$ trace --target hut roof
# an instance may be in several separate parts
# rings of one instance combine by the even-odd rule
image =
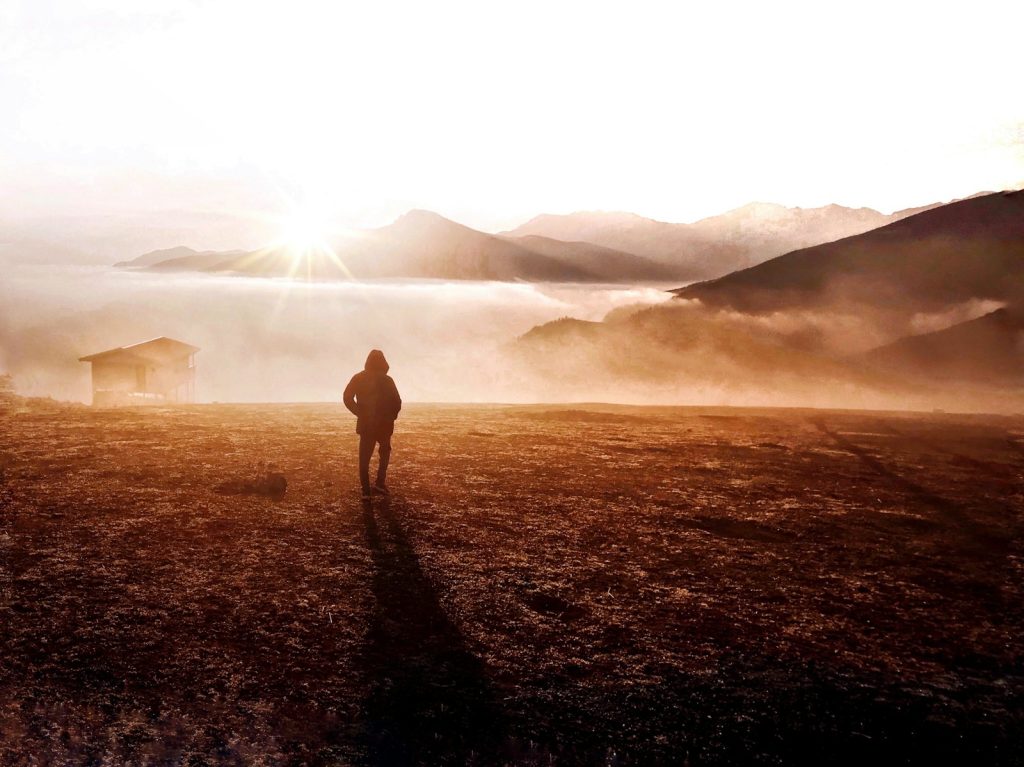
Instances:
[[[166,337],[159,337],[153,339],[80,357],[78,361],[91,362],[119,358],[160,363],[176,359],[199,351],[199,347]]]

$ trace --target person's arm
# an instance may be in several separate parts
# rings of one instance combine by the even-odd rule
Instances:
[[[402,401],[393,379],[389,378],[392,398],[392,402],[393,406],[392,410],[394,418],[397,418],[402,406]]]
[[[355,396],[355,388],[356,376],[353,377],[345,388],[343,395],[343,401],[347,409],[352,413],[358,417],[359,416],[359,412]]]

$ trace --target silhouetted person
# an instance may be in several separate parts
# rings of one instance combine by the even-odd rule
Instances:
[[[359,473],[363,497],[368,498],[373,493],[387,495],[386,476],[391,450],[391,439],[394,429],[394,422],[401,409],[401,399],[394,381],[388,374],[389,365],[381,351],[375,349],[369,353],[362,371],[354,375],[344,390],[343,399],[345,405],[357,418],[356,430],[360,437],[359,446]],[[379,444],[379,459],[375,485],[371,486],[369,480],[369,465],[374,449]]]

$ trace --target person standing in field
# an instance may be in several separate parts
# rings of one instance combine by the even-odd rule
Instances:
[[[367,499],[374,495],[388,495],[386,477],[391,451],[391,439],[394,429],[394,423],[401,409],[402,402],[394,380],[388,375],[389,365],[381,351],[374,349],[369,353],[362,371],[355,374],[344,390],[343,403],[357,418],[356,432],[359,436],[359,474],[363,498]],[[371,486],[369,480],[369,465],[374,449],[379,444],[376,482]]]

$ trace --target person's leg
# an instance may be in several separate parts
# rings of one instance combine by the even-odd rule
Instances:
[[[369,475],[369,467],[370,461],[375,445],[375,439],[369,435],[360,435],[359,446],[359,476],[362,489],[364,494],[369,492],[370,488]]]
[[[390,436],[384,436],[379,439],[379,460],[376,481],[376,485],[380,487],[385,487],[387,470],[391,453],[391,440]]]

